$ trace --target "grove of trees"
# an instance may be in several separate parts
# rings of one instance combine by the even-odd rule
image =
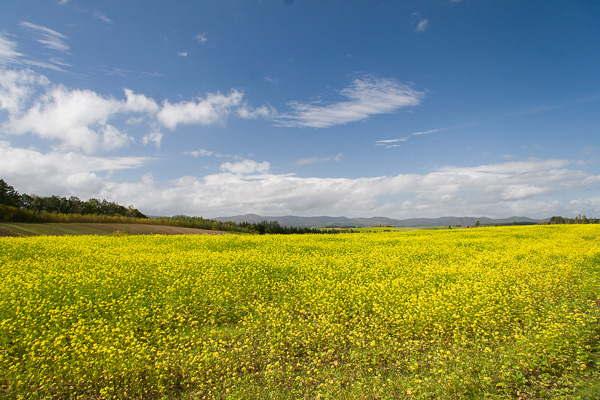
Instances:
[[[87,222],[138,223],[158,225],[166,225],[201,229],[240,232],[258,234],[281,234],[332,233],[348,232],[346,230],[326,230],[313,228],[283,227],[276,221],[263,221],[259,223],[243,223],[224,222],[197,217],[192,217],[181,215],[170,217],[149,218],[132,206],[127,207],[105,200],[99,200],[94,198],[84,201],[74,196],[68,198],[55,196],[45,197],[26,194],[19,194],[15,189],[2,179],[0,179],[0,221],[23,222]]]

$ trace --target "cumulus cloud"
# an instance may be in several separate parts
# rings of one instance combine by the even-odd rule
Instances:
[[[26,103],[34,93],[37,86],[46,86],[50,83],[45,77],[36,74],[29,70],[14,71],[14,70],[0,69],[0,108],[9,112],[9,114],[18,114],[24,107]]]
[[[293,111],[290,113],[277,116],[276,120],[280,126],[293,127],[306,127],[325,128],[333,126],[366,119],[373,115],[393,113],[402,108],[419,105],[425,94],[391,79],[364,77],[354,80],[351,86],[340,91],[341,95],[349,100],[330,104],[293,102],[289,104]]]
[[[197,158],[201,156],[210,157],[214,154],[213,152],[205,149],[200,149],[200,150],[188,152],[187,152],[183,154],[188,154],[192,156],[193,157]]]
[[[219,93],[209,93],[203,98],[198,98],[193,101],[184,101],[174,104],[166,100],[163,105],[157,116],[160,123],[169,129],[174,130],[178,124],[196,124],[207,125],[224,122],[226,118],[235,108],[241,104],[243,96],[243,92],[236,90],[232,90],[227,96]]]
[[[124,89],[126,100],[121,100],[102,96],[90,90],[71,90],[64,87],[51,85],[45,77],[28,70],[15,71],[9,70],[0,70],[0,108],[8,111],[10,117],[2,126],[2,131],[12,135],[34,134],[47,139],[58,140],[61,148],[70,149],[79,149],[87,153],[91,153],[99,149],[110,150],[127,146],[135,140],[108,121],[116,115],[132,113],[155,114],[159,108],[155,102],[143,95],[133,93],[131,89]],[[31,103],[28,102],[37,95]]]
[[[20,24],[20,26],[32,32],[35,37],[35,40],[47,48],[58,51],[67,53],[70,48],[65,41],[68,37],[59,32],[53,30],[46,27],[23,21]]]
[[[270,162],[261,162],[259,163],[252,160],[246,159],[241,161],[233,163],[229,162],[221,164],[220,169],[226,172],[229,172],[235,174],[247,174],[260,173],[267,172],[270,167]]]
[[[111,182],[105,171],[141,167],[152,160],[145,158],[106,158],[56,152],[45,154],[32,150],[10,148],[6,143],[0,142],[0,158],[8,161],[0,164],[0,175],[20,191],[55,195],[60,187],[60,193],[73,193],[83,196],[107,198],[122,204],[133,204],[144,213],[159,215],[185,214],[212,217],[235,214],[254,213],[265,215],[325,215],[368,216],[383,215],[395,218],[484,215],[491,217],[504,217],[520,215],[542,218],[558,215],[600,215],[600,177],[574,168],[572,162],[565,160],[541,160],[535,159],[467,167],[447,166],[422,174],[349,178],[330,178],[300,177],[293,174],[277,174],[270,172],[270,164],[247,159],[221,164],[220,172],[201,177],[183,176],[170,182],[155,182],[149,174],[137,181],[120,183]]]
[[[111,149],[127,142],[125,135],[107,123],[108,117],[118,112],[120,107],[120,102],[114,99],[103,97],[89,90],[68,90],[60,85],[51,89],[44,95],[35,101],[32,107],[21,116],[12,116],[5,125],[5,130],[12,134],[18,134],[33,133],[48,139],[58,139],[67,147],[80,149],[87,153],[91,153],[100,147]]]
[[[142,139],[144,145],[146,145],[152,143],[157,147],[155,148],[160,148],[161,141],[163,137],[163,134],[159,132],[154,132],[144,136]]]
[[[48,139],[60,142],[60,147],[67,149],[79,149],[89,154],[98,150],[110,150],[126,146],[134,142],[133,138],[120,128],[116,121],[124,118],[127,124],[136,126],[146,120],[153,131],[158,131],[157,126],[162,125],[173,131],[179,124],[195,124],[202,125],[223,124],[231,114],[243,119],[269,118],[276,111],[268,106],[253,108],[243,101],[243,92],[233,89],[229,94],[209,93],[190,101],[182,101],[174,104],[166,100],[160,105],[151,98],[124,87],[125,100],[102,95],[90,90],[70,89],[60,85],[52,85],[45,77],[30,70],[18,70],[0,69],[0,109],[7,111],[10,117],[0,125],[0,131],[13,135],[33,134]],[[142,138],[144,144],[153,143],[158,147],[162,138],[162,134],[154,132]]]
[[[76,195],[85,198],[99,196],[106,184],[104,175],[113,171],[138,168],[148,163],[151,159],[147,157],[101,157],[89,156],[74,152],[60,152],[54,151],[46,153],[31,149],[15,148],[5,141],[0,141],[0,157],[3,161],[0,165],[0,176],[12,185],[17,186],[21,192],[43,195]]]
[[[144,112],[149,114],[153,114],[158,113],[159,107],[153,99],[149,98],[144,95],[140,94],[136,94],[130,89],[125,88],[124,92],[126,96],[126,101],[123,107],[124,110],[134,112]]]

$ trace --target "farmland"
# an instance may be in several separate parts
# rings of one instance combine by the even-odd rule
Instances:
[[[598,348],[600,329],[600,226],[539,226],[322,235],[126,236],[91,236],[0,238],[0,398],[65,398],[296,399],[300,398],[425,399],[597,398],[600,391]]]
[[[137,223],[33,223],[5,222],[0,224],[0,236],[27,236],[50,235],[56,236],[69,235],[111,235],[126,234],[139,235],[146,234],[174,235],[221,234],[225,234],[225,232],[219,231],[162,225],[153,225]]]

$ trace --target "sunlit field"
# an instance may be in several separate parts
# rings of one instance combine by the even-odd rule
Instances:
[[[571,398],[597,395],[599,376],[597,354],[600,329],[600,226],[537,226],[325,235],[281,236],[104,236],[0,238],[0,398],[32,398],[327,399],[462,399]]]

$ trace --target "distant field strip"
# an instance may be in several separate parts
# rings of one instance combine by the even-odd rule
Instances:
[[[458,399],[573,398],[574,393],[593,393],[580,387],[598,387],[598,344],[600,329],[600,226],[539,226],[326,235],[254,236],[103,236],[0,238],[0,398],[43,398],[318,399]]]
[[[163,225],[155,225],[134,223],[32,223],[6,222],[0,224],[0,236],[23,236],[54,235],[58,236],[67,235],[103,235],[119,233],[138,235],[145,234],[176,235],[213,234],[211,235],[225,234],[225,232]]]

